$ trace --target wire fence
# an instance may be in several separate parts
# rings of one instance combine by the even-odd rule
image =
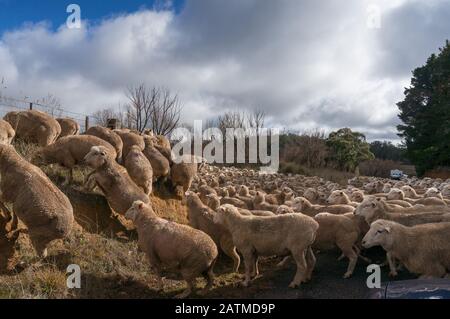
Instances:
[[[70,118],[76,121],[80,126],[80,132],[85,132],[90,125],[94,125],[97,120],[97,118],[91,114],[80,113],[66,110],[59,105],[49,105],[41,103],[2,96],[0,94],[0,117],[2,118],[9,112],[14,111],[37,110],[42,111],[50,115],[55,118]]]

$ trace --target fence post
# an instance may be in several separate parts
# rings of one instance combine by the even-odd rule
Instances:
[[[89,116],[86,116],[85,119],[85,130],[86,132],[89,128]]]
[[[29,104],[29,109],[32,110],[33,108],[33,104],[31,101]]]

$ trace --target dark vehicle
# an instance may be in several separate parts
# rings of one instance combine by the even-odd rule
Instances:
[[[394,281],[391,282],[383,283],[379,289],[371,289],[368,298],[373,299],[450,299],[450,279],[414,279],[410,280]]]

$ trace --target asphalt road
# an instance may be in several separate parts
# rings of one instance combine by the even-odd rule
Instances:
[[[248,288],[241,287],[237,282],[230,284],[224,286],[220,286],[212,291],[206,298],[260,298],[291,299],[306,298],[310,299],[319,298],[345,299],[366,298],[371,291],[366,284],[367,277],[371,274],[366,272],[367,264],[363,260],[359,259],[352,277],[348,279],[342,279],[348,264],[347,259],[336,261],[340,254],[336,249],[336,251],[322,252],[316,253],[317,262],[311,282],[302,285],[297,289],[287,288],[295,273],[295,266],[294,262],[282,269],[275,268],[275,264],[281,259],[271,259],[260,262],[260,277],[256,278]],[[373,260],[371,262],[379,263],[383,262],[385,258],[384,252],[380,247],[370,249],[364,254]],[[399,272],[399,276],[395,280],[411,279],[416,277],[404,270]],[[388,267],[381,267],[382,282],[392,280],[388,278]]]

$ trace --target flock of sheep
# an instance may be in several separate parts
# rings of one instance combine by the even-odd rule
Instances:
[[[85,134],[79,135],[79,126],[71,119],[57,119],[38,111],[9,112],[0,123],[0,189],[1,193],[0,234],[0,270],[13,268],[14,246],[20,232],[27,233],[38,255],[45,256],[47,246],[51,241],[68,236],[74,224],[73,210],[69,200],[36,165],[59,164],[71,171],[75,165],[86,165],[92,169],[84,184],[85,190],[92,191],[96,188],[103,194],[114,211],[132,221],[137,231],[139,247],[146,254],[151,265],[160,278],[165,271],[179,273],[187,284],[187,289],[176,297],[185,298],[193,292],[196,278],[205,277],[207,285],[199,294],[206,293],[214,283],[214,266],[220,252],[233,260],[233,272],[239,271],[242,256],[245,269],[244,286],[248,286],[253,278],[259,275],[258,258],[262,256],[280,256],[279,268],[294,260],[297,271],[289,286],[294,288],[313,279],[316,261],[315,252],[338,248],[349,262],[344,278],[351,276],[359,259],[370,262],[365,249],[379,245],[385,250],[391,276],[396,276],[400,266],[422,277],[445,277],[450,270],[450,180],[409,178],[399,182],[368,177],[350,179],[347,187],[318,178],[299,175],[263,174],[254,170],[212,166],[192,155],[183,155],[184,161],[175,161],[168,140],[149,131],[142,134],[125,129],[113,130],[98,126],[89,128]],[[170,186],[187,207],[189,226],[162,219],[154,212],[149,195],[154,183],[163,183]],[[10,143],[14,137],[41,145],[29,163],[19,155]],[[12,212],[4,204],[12,204]],[[26,227],[19,227],[19,219]]]

